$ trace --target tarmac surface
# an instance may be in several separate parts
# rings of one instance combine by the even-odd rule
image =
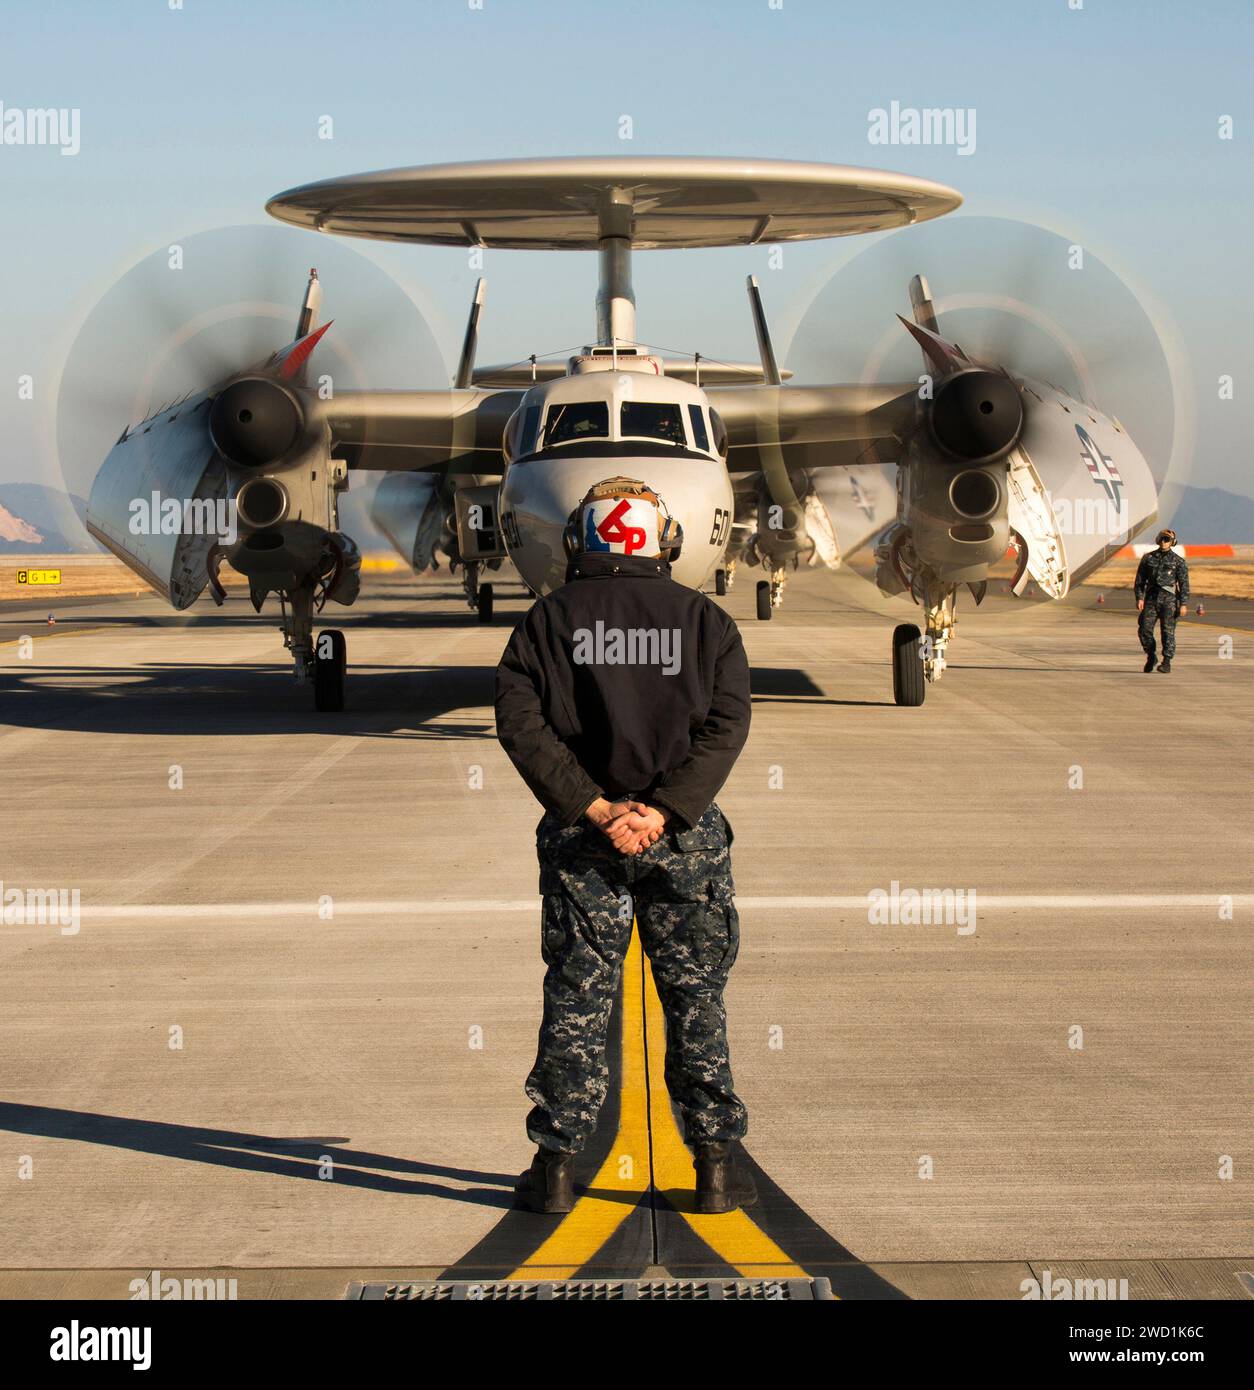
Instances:
[[[917,710],[891,704],[890,628],[913,612],[847,572],[797,575],[772,622],[754,620],[752,573],[724,601],[741,624],[754,673],[751,740],[719,801],[732,823],[743,945],[728,991],[733,1067],[751,1117],[746,1145],[763,1197],[750,1211],[712,1219],[692,1212],[692,1174],[662,1084],[661,1018],[644,958],[630,956],[614,1031],[612,1095],[579,1176],[586,1195],[565,1220],[511,1211],[512,1181],[528,1161],[522,1083],[534,1054],[541,981],[533,831],[540,812],[494,740],[492,670],[525,597],[519,585],[499,585],[496,623],[479,626],[452,582],[371,576],[362,602],[323,618],[348,634],[350,709],[321,715],[291,679],[270,603],[260,618],[239,598],[174,615],[157,598],[66,601],[0,608],[0,756],[5,776],[0,967],[0,1297],[132,1297],[132,1280],[236,1279],[238,1297],[342,1297],[350,1280],[825,1275],[839,1296],[1023,1298],[1034,1280],[1127,1279],[1130,1298],[1254,1297],[1254,1135],[1251,1131],[1254,605],[1220,599],[1180,624],[1175,672],[1144,675],[1127,593],[1040,607],[993,593],[979,611],[963,606],[947,675]],[[22,920],[12,889],[79,890],[74,921]],[[949,892],[940,920],[914,920],[909,889]],[[896,886],[898,907],[884,920],[867,895]]]

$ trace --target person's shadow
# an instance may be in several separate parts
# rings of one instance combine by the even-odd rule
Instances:
[[[510,1207],[515,1176],[436,1165],[341,1147],[348,1141],[319,1137],[283,1138],[37,1106],[0,1102],[0,1129],[48,1137],[104,1145],[185,1160],[319,1182],[320,1161],[325,1157],[334,1162],[334,1183],[380,1191],[424,1195],[488,1206]],[[462,1190],[422,1181],[421,1177],[437,1177],[482,1185]]]
[[[195,1162],[310,1181],[324,1181],[322,1159],[331,1159],[335,1184],[378,1191],[436,1198],[504,1209],[513,1208],[516,1175],[451,1167],[342,1147],[349,1141],[328,1137],[285,1138],[0,1101],[0,1130],[102,1145]],[[437,1178],[479,1185],[460,1189],[422,1179]],[[623,1194],[597,1191],[595,1196],[619,1200]]]

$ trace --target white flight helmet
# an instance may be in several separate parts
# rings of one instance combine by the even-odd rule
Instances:
[[[564,533],[564,545],[569,558],[579,554],[610,554],[677,559],[682,541],[682,527],[668,512],[663,501],[655,491],[642,481],[619,476],[605,480],[591,487],[570,518]]]

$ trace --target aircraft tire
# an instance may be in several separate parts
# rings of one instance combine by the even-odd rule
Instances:
[[[923,665],[919,652],[920,632],[914,624],[899,624],[894,629],[892,643],[893,690],[895,703],[900,706],[921,706],[924,702],[926,690]]]
[[[770,620],[772,616],[771,591],[770,581],[763,580],[758,582],[756,588],[756,611],[758,620]]]
[[[336,630],[324,630],[318,634],[315,644],[314,686],[315,708],[319,711],[342,711],[345,706],[346,660],[346,640],[342,631]],[[323,646],[329,643],[330,650],[327,656],[320,655]]]

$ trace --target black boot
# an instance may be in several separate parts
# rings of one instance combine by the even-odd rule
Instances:
[[[1171,673],[1171,663],[1170,658],[1164,657],[1156,669],[1161,673]]]
[[[575,1205],[574,1184],[574,1156],[540,1148],[533,1159],[529,1170],[521,1174],[515,1187],[516,1204],[535,1212],[549,1214],[570,1212]]]
[[[757,1191],[751,1175],[736,1162],[733,1156],[733,1144],[726,1142],[706,1142],[695,1145],[696,1193],[697,1212],[703,1214],[722,1214],[756,1203]]]
[[[1143,670],[1145,673],[1154,672],[1156,660],[1155,654],[1151,653],[1147,655]]]

